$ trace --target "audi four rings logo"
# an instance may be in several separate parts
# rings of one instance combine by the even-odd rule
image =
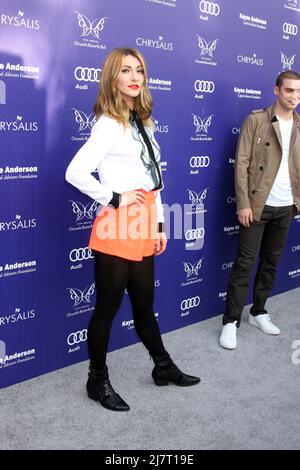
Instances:
[[[182,311],[199,306],[200,302],[200,297],[198,296],[193,297],[188,299],[184,299],[181,303],[180,306]]]
[[[84,260],[92,259],[93,257],[91,249],[87,247],[83,248],[73,249],[70,253],[69,258],[71,262],[83,261]]]
[[[71,333],[68,337],[67,340],[68,345],[72,346],[81,342],[83,342],[87,340],[87,329],[84,329],[84,330]]]
[[[209,2],[204,0],[201,0],[199,6],[201,13],[204,13],[209,14],[214,16],[218,16],[220,12],[220,6],[216,3]]]
[[[283,25],[283,32],[286,34],[295,35],[293,36],[297,35],[298,31],[298,26],[294,24],[290,24],[285,22]]]
[[[204,238],[205,233],[205,229],[202,227],[203,228],[199,228],[188,230],[185,233],[185,239],[188,241],[195,240],[199,239]]]
[[[100,77],[101,69],[92,68],[77,66],[74,72],[74,74],[75,78],[79,81],[90,82],[98,82],[100,81]]]
[[[215,85],[213,81],[196,80],[194,86],[196,92],[211,93],[213,93],[215,89]]]
[[[190,158],[190,167],[193,168],[198,168],[203,167],[205,168],[209,166],[210,164],[210,157],[208,156],[194,156]]]

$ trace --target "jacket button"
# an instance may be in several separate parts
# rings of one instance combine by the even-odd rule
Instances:
[[[254,190],[252,190],[252,194],[255,194],[256,191]]]
[[[263,166],[260,166],[260,170],[263,170]]]
[[[265,146],[270,146],[270,144],[271,143],[267,142],[266,141]]]

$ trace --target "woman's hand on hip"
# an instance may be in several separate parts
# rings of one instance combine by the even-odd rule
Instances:
[[[165,233],[163,232],[158,232],[156,238],[155,242],[154,255],[156,256],[160,255],[166,250],[167,242],[167,238]]]
[[[121,201],[119,205],[119,207],[129,206],[130,205],[135,203],[139,204],[143,204],[144,202],[145,196],[143,192],[138,190],[132,190],[134,191],[129,191],[122,193],[121,194]]]

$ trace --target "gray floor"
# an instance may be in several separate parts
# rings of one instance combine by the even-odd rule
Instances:
[[[221,316],[164,335],[164,341],[174,360],[184,371],[201,375],[202,381],[198,386],[183,388],[174,386],[154,387],[150,374],[152,366],[148,357],[140,343],[111,353],[108,360],[113,386],[132,407],[129,413],[118,413],[105,410],[97,403],[87,399],[84,386],[87,369],[87,361],[5,389],[0,391],[1,402],[0,415],[0,449],[137,449],[161,450],[212,449],[300,449],[300,363],[300,327],[299,314],[300,288],[271,298],[267,303],[274,321],[281,329],[281,335],[277,337],[269,336],[247,323],[247,307],[238,334],[238,348],[233,351],[224,350],[218,344]]]

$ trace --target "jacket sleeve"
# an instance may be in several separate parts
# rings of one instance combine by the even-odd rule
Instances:
[[[250,114],[245,120],[242,126],[237,146],[236,154],[235,159],[235,186],[237,205],[237,209],[238,211],[242,209],[251,208],[250,203],[249,197],[248,178],[248,170],[250,163],[254,138],[255,130],[253,118]]]
[[[91,173],[94,172],[104,158],[108,155],[118,139],[122,137],[122,127],[113,119],[103,117],[97,121],[92,130],[91,135],[85,144],[80,148],[67,168],[65,177],[67,181],[88,196],[105,206],[117,199],[117,193],[113,193],[112,189],[109,185],[100,183]]]

